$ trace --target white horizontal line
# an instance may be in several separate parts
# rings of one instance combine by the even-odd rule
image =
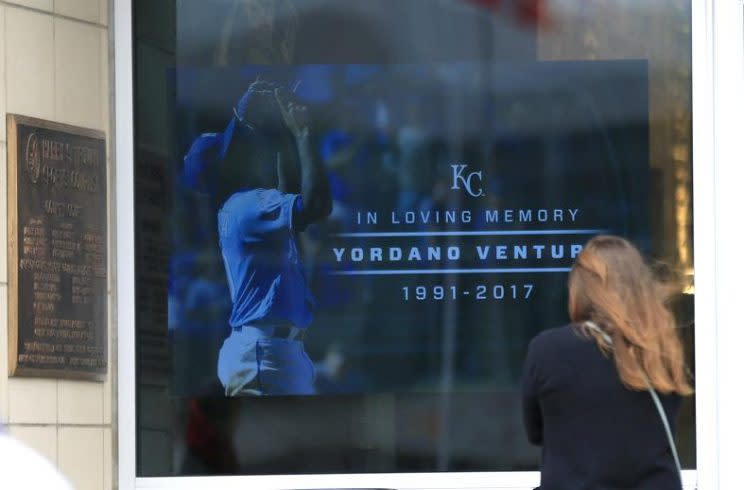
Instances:
[[[575,229],[571,230],[513,230],[483,231],[444,231],[422,232],[362,232],[340,233],[335,236],[348,238],[357,237],[416,237],[439,236],[511,236],[544,235],[589,235],[602,233],[606,230],[594,229]]]
[[[361,270],[335,271],[330,274],[347,276],[362,275],[409,275],[458,274],[500,273],[510,274],[519,273],[563,273],[568,272],[572,269],[570,268],[493,268],[471,269],[399,269],[377,270]]]

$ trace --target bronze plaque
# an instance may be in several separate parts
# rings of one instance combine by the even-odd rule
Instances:
[[[102,380],[107,370],[107,186],[105,135],[101,132],[15,115],[7,115],[8,140],[9,362],[11,375],[76,378]]]

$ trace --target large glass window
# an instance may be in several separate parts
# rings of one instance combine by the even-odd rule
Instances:
[[[539,331],[567,323],[566,278],[574,257],[592,235],[608,232],[628,237],[667,274],[676,274],[686,285],[673,304],[692,361],[693,321],[690,1],[496,0],[143,0],[134,2],[135,104],[136,324],[137,476],[473,471],[535,471],[540,451],[527,442],[521,423],[519,380],[527,344]],[[694,402],[686,400],[680,416],[678,441],[685,468],[695,467]]]

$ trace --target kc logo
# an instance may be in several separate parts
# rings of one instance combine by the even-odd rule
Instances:
[[[465,164],[452,164],[453,178],[451,190],[460,190],[460,184],[471,197],[480,197],[485,195],[485,194],[482,188],[482,171],[475,171],[467,173],[464,173],[468,166]],[[477,188],[473,186],[477,184]]]

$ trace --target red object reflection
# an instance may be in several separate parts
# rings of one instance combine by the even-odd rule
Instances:
[[[547,6],[548,0],[517,0],[513,1],[497,0],[465,0],[465,2],[490,11],[504,13],[514,16],[519,23],[533,25],[548,25],[548,19]]]

